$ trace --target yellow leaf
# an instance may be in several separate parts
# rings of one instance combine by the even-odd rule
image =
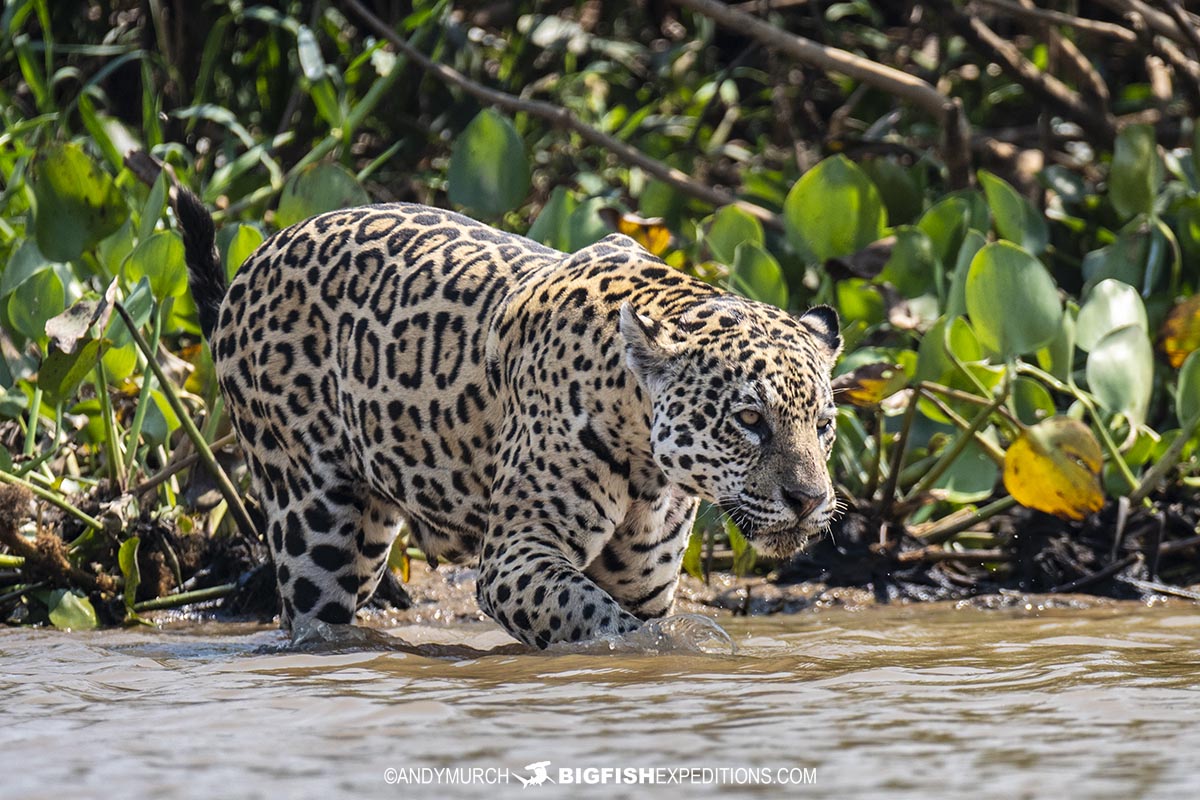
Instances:
[[[1160,329],[1158,342],[1159,348],[1166,357],[1172,367],[1178,369],[1190,353],[1200,348],[1200,295],[1195,295],[1176,304],[1168,314]]]
[[[1079,520],[1104,507],[1104,496],[1099,474],[1103,461],[1100,446],[1088,426],[1077,420],[1059,416],[1043,421],[1025,430],[1007,450],[1004,465],[1004,485],[1011,495],[1024,506],[1065,518]]]
[[[671,235],[662,218],[644,218],[632,213],[621,214],[617,209],[605,208],[600,213],[605,222],[615,231],[631,237],[652,254],[659,256],[666,252],[670,244]]]
[[[862,408],[874,407],[888,397],[904,388],[909,381],[902,367],[896,365],[880,362],[859,367],[834,379],[831,384],[837,403],[847,403]]]

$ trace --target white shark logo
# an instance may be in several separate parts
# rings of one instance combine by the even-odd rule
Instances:
[[[528,778],[517,776],[524,788],[531,786],[538,786],[554,782],[550,777],[547,771],[550,761],[541,761],[525,765],[524,769],[533,772],[532,776]]]

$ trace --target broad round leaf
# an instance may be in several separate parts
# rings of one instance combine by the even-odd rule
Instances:
[[[763,247],[765,241],[762,223],[747,212],[735,206],[726,206],[715,212],[710,226],[704,236],[704,240],[712,254],[714,259],[727,266],[733,264],[737,247],[746,241]]]
[[[217,233],[217,244],[219,253],[226,272],[227,279],[232,280],[237,271],[244,262],[264,240],[264,236],[260,230],[248,224],[235,223],[224,227]]]
[[[978,231],[971,229],[967,233],[963,240],[955,259],[953,272],[951,276],[946,305],[946,314],[951,317],[962,316],[967,313],[965,296],[967,279],[971,264],[975,256],[987,243],[986,237]]]
[[[1149,125],[1129,125],[1122,130],[1116,140],[1108,187],[1110,199],[1115,210],[1124,218],[1151,212],[1163,178],[1163,164],[1158,154],[1154,129]]]
[[[895,241],[889,258],[879,276],[880,280],[890,283],[906,298],[915,298],[925,294],[936,292],[938,275],[942,268],[935,255],[933,244],[929,236],[918,228],[907,226],[900,226],[894,230]]]
[[[978,176],[994,218],[996,229],[1001,237],[1017,244],[1035,254],[1044,251],[1049,241],[1049,234],[1045,219],[1008,182],[985,170],[979,170]]]
[[[1076,327],[1077,345],[1086,352],[1090,352],[1101,339],[1110,332],[1127,325],[1135,325],[1144,331],[1148,329],[1145,306],[1138,291],[1124,282],[1106,278],[1094,287],[1079,312]]]
[[[8,306],[9,318],[14,329],[32,341],[42,342],[48,338],[45,329],[46,322],[61,313],[65,308],[65,294],[62,282],[54,270],[43,270],[23,282],[11,295]]]
[[[288,180],[283,189],[275,216],[276,225],[283,228],[325,212],[371,203],[370,198],[355,176],[339,164],[324,162],[302,170]]]
[[[942,199],[926,210],[917,223],[916,227],[926,233],[931,240],[936,254],[943,264],[949,264],[961,247],[970,219],[970,209],[966,199],[959,196],[951,196]]]
[[[1200,412],[1200,356],[1194,351],[1184,362],[1179,375],[1176,402],[1176,416],[1181,424],[1186,425]]]
[[[1151,247],[1151,234],[1144,229],[1120,233],[1114,243],[1085,254],[1082,265],[1082,272],[1089,286],[1093,286],[1106,279],[1116,279],[1132,286],[1143,286],[1148,267]]]
[[[67,589],[58,589],[49,592],[47,602],[49,620],[56,628],[70,630],[80,630],[93,629],[98,626],[95,610],[86,596]]]
[[[1061,381],[1068,382],[1073,381],[1074,360],[1075,354],[1076,322],[1072,309],[1067,309],[1063,314],[1058,331],[1052,341],[1038,351],[1037,358],[1040,367]]]
[[[863,162],[860,166],[877,188],[884,202],[889,220],[894,225],[913,223],[922,213],[922,192],[909,169],[890,159],[884,158],[873,158]],[[912,171],[920,171],[918,166]]]
[[[499,216],[516,208],[528,194],[530,183],[530,168],[523,144],[511,122],[494,110],[486,109],[478,114],[454,144],[448,174],[448,192],[450,201],[488,216]]]
[[[801,177],[789,192],[784,205],[784,223],[789,240],[800,252],[820,262],[831,258],[850,255],[882,237],[887,223],[886,212],[878,190],[862,170],[844,156],[839,155],[824,160]]]
[[[957,504],[978,502],[987,498],[993,494],[1000,471],[996,463],[973,438],[951,465],[931,487],[936,493],[949,502]],[[995,431],[989,430],[984,433],[985,438],[995,441]]]
[[[526,234],[530,239],[558,250],[566,251],[570,248],[569,220],[578,205],[578,200],[565,186],[557,186],[553,191]]]
[[[1041,262],[1016,245],[1002,241],[986,245],[973,258],[966,282],[966,305],[975,331],[982,343],[992,351],[1005,358],[1035,351],[1053,340],[1058,332],[1062,316],[1062,306],[1054,280]]]
[[[1011,495],[1022,505],[1061,517],[1078,520],[1101,509],[1104,504],[1104,494],[1100,481],[1102,458],[1100,447],[1089,427],[1082,422],[1066,417],[1055,417],[1027,428],[1007,450],[1004,465],[1004,485]]]
[[[1057,411],[1053,397],[1047,388],[1040,382],[1020,375],[1012,382],[1010,396],[1010,408],[1022,423],[1032,425],[1053,417]]]
[[[169,296],[180,296],[188,290],[184,245],[179,235],[173,231],[160,231],[138,244],[123,267],[123,275],[128,284],[135,284],[143,278],[148,279],[153,296],[160,302]]]
[[[1090,353],[1086,365],[1086,375],[1089,388],[1103,407],[1110,412],[1123,414],[1134,424],[1144,424],[1153,386],[1153,356],[1151,344],[1145,330],[1135,325],[1129,325],[1110,332],[1100,340]]]
[[[24,240],[12,253],[0,276],[0,300],[15,291],[25,280],[44,270],[50,269],[53,265],[39,250],[35,242],[31,240]]]
[[[729,280],[731,288],[749,298],[762,302],[769,303],[781,308],[786,308],[788,300],[788,288],[781,267],[775,259],[758,245],[752,242],[747,242],[737,246]]]
[[[77,144],[57,144],[44,150],[36,161],[34,187],[37,204],[35,221],[36,239],[40,250],[50,260],[64,262],[78,259],[81,254],[118,229],[128,217],[129,211],[112,179]]]
[[[1159,347],[1172,367],[1178,369],[1189,355],[1200,348],[1200,295],[1194,295],[1176,304],[1168,314],[1159,332]]]

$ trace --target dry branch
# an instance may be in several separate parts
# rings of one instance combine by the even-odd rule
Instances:
[[[513,113],[524,113],[547,122],[553,126],[574,132],[586,141],[612,153],[623,162],[638,167],[681,192],[715,206],[735,205],[775,228],[782,228],[782,221],[778,215],[757,205],[744,201],[725,191],[697,181],[680,170],[660,162],[637,149],[582,122],[567,109],[545,102],[523,98],[484,86],[446,65],[434,61],[407,42],[357,0],[345,0],[344,4],[379,35],[386,39],[405,56],[446,83],[459,89],[485,104]]]
[[[827,72],[840,73],[899,98],[921,109],[938,121],[943,128],[945,138],[941,150],[950,174],[951,186],[964,186],[969,180],[970,158],[969,141],[960,102],[941,93],[936,88],[920,78],[838,48],[827,46],[788,32],[715,0],[673,0],[676,4],[708,17],[723,26],[759,41],[766,47]]]
[[[999,35],[978,17],[970,16],[958,10],[950,0],[929,0],[929,5],[938,11],[951,27],[956,32],[988,59],[996,62],[1018,82],[1044,102],[1081,125],[1095,141],[1106,145],[1114,139],[1116,132],[1116,122],[1112,115],[1092,107],[1076,92],[1056,77],[1039,69],[1025,57],[1016,46]]]
[[[1138,37],[1132,30],[1116,24],[1079,17],[1064,13],[1047,9],[1026,7],[1012,0],[975,0],[979,3],[1008,12],[1014,17],[1044,24],[1070,27],[1081,32],[1132,44],[1137,42]]]

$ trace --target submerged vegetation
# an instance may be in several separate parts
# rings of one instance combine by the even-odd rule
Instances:
[[[338,2],[8,1],[0,26],[0,619],[72,627],[137,620],[147,611],[222,598],[236,611],[273,611],[254,508],[198,327],[167,199],[172,175],[216,208],[220,257],[230,275],[269,233],[320,211],[373,201],[412,200],[456,209],[570,252],[618,229],[675,267],[759,300],[797,311],[821,301],[839,309],[847,346],[838,368],[839,434],[831,467],[848,511],[829,539],[775,572],[777,578],[869,585],[881,596],[950,596],[1003,589],[1198,596],[1185,586],[1199,582],[1200,306],[1200,156],[1193,117],[1200,109],[1200,21],[1175,0],[1062,3],[1080,17],[1010,0],[795,2],[556,3]],[[734,526],[703,513],[684,563],[697,576],[719,563],[741,573],[766,570]],[[413,553],[399,543],[392,562],[402,576]]]

